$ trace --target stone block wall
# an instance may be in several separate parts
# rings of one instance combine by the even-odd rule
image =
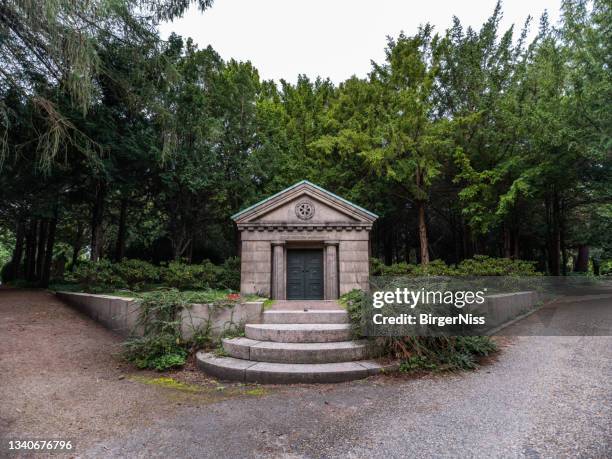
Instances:
[[[341,240],[339,243],[339,281],[340,289],[339,294],[342,295],[349,292],[354,289],[369,290],[369,243],[367,238],[368,232],[359,233],[355,232],[355,236],[361,236],[361,240]]]
[[[537,291],[526,291],[524,292],[516,292],[504,294],[489,295],[485,297],[485,311],[487,318],[487,324],[491,327],[497,327],[513,319],[519,315],[533,308],[541,300]]]
[[[141,335],[143,331],[138,329],[139,306],[137,301],[131,298],[83,293],[65,292],[57,292],[56,294],[60,299],[117,334],[126,337],[132,334]],[[233,308],[222,308],[209,304],[194,304],[188,309],[182,311],[181,322],[181,328],[184,338],[190,338],[198,327],[207,326],[213,338],[218,338],[227,329],[245,323],[260,323],[263,312],[263,302],[237,303]]]
[[[271,254],[271,242],[259,240],[247,240],[242,241],[241,254],[241,287],[240,291],[244,294],[257,294],[266,297],[270,297],[271,275],[271,267],[272,263]]]

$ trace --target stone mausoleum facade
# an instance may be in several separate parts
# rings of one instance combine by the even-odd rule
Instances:
[[[241,294],[258,294],[278,300],[332,300],[355,288],[367,290],[369,281],[370,233],[376,215],[346,200],[307,181],[302,181],[232,216],[237,225],[241,238]]]

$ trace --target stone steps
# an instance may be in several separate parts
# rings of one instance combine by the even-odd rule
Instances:
[[[391,366],[385,366],[371,360],[364,360],[356,362],[349,362],[314,364],[297,364],[258,362],[228,357],[218,357],[211,353],[197,352],[197,365],[207,373],[222,380],[231,380],[254,383],[269,384],[316,383],[335,383],[364,378],[388,370],[392,370]]]
[[[262,383],[331,383],[363,378],[395,367],[370,360],[377,350],[366,340],[351,340],[351,328],[348,315],[335,301],[300,302],[296,301],[285,301],[263,313],[263,323],[245,325],[245,337],[222,340],[224,356],[199,351],[196,357],[198,366],[203,370],[220,379]]]
[[[351,339],[351,329],[349,324],[247,324],[245,327],[245,334],[247,338],[259,341],[269,341],[291,343],[317,343],[328,342],[347,341]]]
[[[314,324],[318,323],[325,324],[342,324],[350,322],[348,314],[345,310],[339,309],[337,310],[271,310],[263,312],[263,324]]]
[[[231,357],[247,360],[263,362],[282,363],[316,364],[327,363],[347,362],[368,359],[373,353],[372,347],[366,340],[318,343],[286,343],[280,342],[258,341],[246,338],[223,339],[223,350]]]

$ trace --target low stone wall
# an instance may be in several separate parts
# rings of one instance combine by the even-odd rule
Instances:
[[[138,328],[137,324],[139,313],[139,306],[137,301],[132,298],[83,293],[65,292],[57,292],[56,294],[59,298],[109,329],[123,336],[142,333]],[[247,322],[260,324],[263,312],[263,302],[246,302],[244,303],[237,303],[232,307],[219,307],[212,304],[194,304],[188,309],[182,310],[181,321],[181,327],[184,338],[190,338],[197,329],[206,328],[213,338],[217,338],[230,328],[238,326]]]
[[[524,292],[516,292],[503,294],[489,295],[485,297],[485,303],[477,308],[479,312],[484,313],[487,318],[487,328],[491,329],[500,326],[535,307],[541,299],[539,293],[535,291],[526,291]]]
[[[263,302],[245,302],[243,303],[237,303],[232,307],[220,307],[213,304],[192,304],[191,307],[182,311],[181,326],[183,337],[190,338],[196,331],[208,328],[210,334],[213,338],[217,338],[223,334],[226,330],[237,327],[246,323],[261,323],[263,311]]]

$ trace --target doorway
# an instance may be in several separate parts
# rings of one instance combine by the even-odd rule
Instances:
[[[323,249],[289,249],[287,252],[287,299],[292,300],[322,300],[324,297]]]

